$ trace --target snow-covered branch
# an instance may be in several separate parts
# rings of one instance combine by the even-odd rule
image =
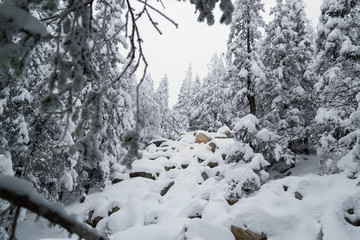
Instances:
[[[45,218],[50,221],[50,222],[61,226],[71,233],[75,233],[81,238],[88,240],[103,240],[108,239],[104,237],[99,235],[95,230],[91,228],[87,225],[77,220],[75,215],[73,215],[66,213],[61,205],[57,203],[50,203],[43,198],[43,196],[36,192],[31,183],[26,181],[25,180],[10,176],[6,176],[0,173],[0,198],[6,200],[19,207],[25,208]]]

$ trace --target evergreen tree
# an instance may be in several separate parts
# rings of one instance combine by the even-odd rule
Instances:
[[[165,74],[163,78],[161,80],[157,89],[158,98],[160,103],[161,103],[162,108],[165,109],[169,107],[168,105],[169,95],[169,84],[167,75]]]
[[[175,119],[173,115],[173,111],[169,108],[168,104],[169,94],[169,87],[168,78],[166,74],[161,80],[158,88],[156,92],[157,94],[157,101],[160,108],[160,113],[159,118],[161,122],[160,124],[161,132],[161,136],[170,139],[174,139],[176,138],[178,133],[177,133],[176,129],[178,128],[178,124]]]
[[[159,105],[156,94],[154,90],[154,86],[153,80],[150,75],[147,75],[140,87],[140,106],[139,127],[141,139],[141,142],[146,143],[153,139],[161,136],[161,118],[159,118],[161,111],[161,105]]]
[[[264,22],[261,15],[261,11],[263,11],[263,5],[260,0],[237,0],[235,3],[235,9],[230,29],[230,33],[228,41],[228,47],[227,59],[229,63],[230,78],[231,78],[230,82],[232,94],[232,98],[234,103],[234,108],[237,112],[237,115],[244,116],[249,112],[254,115],[256,115],[256,111],[257,101],[256,97],[264,86],[265,76],[263,70],[263,64],[257,52],[256,45],[257,41],[261,39],[260,27],[264,27]],[[245,110],[243,106],[249,106],[249,110]]]
[[[268,25],[266,29],[267,35],[265,40],[264,63],[266,66],[267,82],[261,105],[261,113],[264,117],[264,121],[267,126],[278,134],[284,137],[284,146],[288,146],[294,151],[308,151],[309,129],[307,129],[315,113],[315,107],[312,100],[313,84],[312,75],[309,67],[312,59],[313,51],[313,42],[312,33],[309,22],[306,16],[303,1],[285,0],[287,1],[278,0],[276,6],[271,10],[271,14],[274,14],[274,18]]]
[[[198,74],[196,74],[194,82],[192,88],[193,92],[192,90],[193,97],[194,96],[201,90],[201,85],[200,78]]]
[[[189,121],[190,109],[193,90],[192,92],[192,83],[193,79],[191,63],[190,63],[188,68],[186,72],[186,76],[181,86],[180,91],[176,105],[174,107],[175,113],[175,117],[180,124],[181,124],[181,128],[185,130],[189,128]]]
[[[318,153],[324,157],[325,165],[332,165],[328,163],[341,159],[337,166],[346,173],[350,177],[357,177],[359,170],[359,162],[357,153],[358,149],[357,140],[358,136],[356,133],[359,127],[357,123],[358,94],[360,90],[359,68],[360,50],[359,33],[360,5],[359,1],[334,1],[324,0],[321,9],[322,13],[319,19],[317,42],[317,53],[315,63],[315,68],[319,77],[315,87],[319,97],[320,108],[319,108],[315,119],[317,123],[318,131],[321,136],[319,141],[320,145]]]
[[[204,80],[203,84],[201,88],[194,96],[194,100],[191,107],[190,124],[190,129],[200,129],[210,131],[215,131],[219,128],[224,125],[229,124],[231,117],[229,108],[230,104],[225,94],[225,79],[227,72],[222,58],[215,54],[212,58],[209,67],[209,71],[207,76]]]

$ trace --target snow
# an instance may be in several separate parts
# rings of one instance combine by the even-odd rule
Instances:
[[[342,121],[342,120],[338,115],[338,113],[334,108],[328,109],[320,107],[317,112],[315,119],[316,123],[320,124],[324,124],[328,122],[328,121],[332,121],[341,123]]]
[[[249,132],[256,132],[256,125],[260,124],[259,123],[259,120],[253,115],[251,114],[249,114],[239,120],[235,125],[233,131],[236,132],[240,130],[241,129],[245,129]]]
[[[89,194],[83,203],[74,202],[66,206],[67,210],[78,215],[84,221],[89,218],[89,212],[94,210],[91,220],[99,216],[103,217],[96,227],[98,231],[109,234],[111,240],[129,239],[178,240],[182,239],[203,240],[231,240],[235,239],[230,230],[233,225],[253,232],[266,234],[268,240],[313,240],[323,233],[323,240],[350,240],[357,239],[360,233],[360,229],[346,222],[345,217],[353,221],[360,218],[360,189],[357,185],[360,179],[349,179],[343,174],[319,176],[319,158],[315,156],[301,156],[304,160],[299,162],[291,171],[291,176],[275,180],[268,180],[256,193],[244,194],[241,188],[244,181],[252,180],[257,187],[270,176],[263,170],[257,171],[268,164],[261,154],[253,153],[248,162],[241,161],[234,164],[226,164],[221,155],[235,149],[240,144],[234,144],[235,139],[215,138],[219,133],[206,133],[218,147],[213,154],[207,143],[195,144],[195,132],[185,133],[177,141],[167,140],[159,148],[151,144],[143,153],[143,158],[135,161],[132,170],[122,169],[118,175],[124,180],[116,184],[107,186],[100,192]],[[144,171],[152,174],[157,173],[155,180],[139,177],[129,179],[129,172]],[[38,228],[31,217],[19,226],[19,236],[30,227]],[[42,237],[63,238],[68,237],[65,233],[50,229]],[[226,200],[231,191],[243,197],[231,207]],[[163,197],[159,192],[171,183],[175,182]],[[218,166],[211,168],[206,164],[217,161]],[[265,129],[260,135],[264,138],[269,137]],[[295,198],[296,191],[303,196],[301,200]],[[109,215],[109,211],[118,206],[119,210]],[[164,170],[164,166],[176,166],[168,171]],[[349,208],[354,208],[354,214],[346,213]],[[41,237],[27,238],[18,237],[18,239],[41,239]],[[202,173],[206,172],[208,179],[204,180]],[[184,163],[189,165],[185,168],[181,167]],[[254,124],[251,119],[246,123]],[[203,163],[197,159],[202,157]],[[230,187],[235,183],[234,190]]]
[[[73,187],[73,179],[71,174],[66,171],[65,171],[63,175],[60,179],[60,180],[63,184],[66,189],[70,191],[72,191]]]
[[[21,87],[19,90],[21,91],[21,94],[12,98],[12,101],[16,102],[17,101],[26,101],[31,102],[31,95],[25,88]]]
[[[0,154],[0,174],[2,174],[12,176],[14,175],[14,173],[12,169],[12,162],[10,157],[4,154]]]
[[[2,115],[4,110],[5,105],[6,107],[7,101],[6,99],[5,99],[0,99],[0,115]]]

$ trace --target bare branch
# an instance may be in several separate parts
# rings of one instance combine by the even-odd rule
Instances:
[[[50,221],[50,222],[61,226],[71,233],[75,233],[81,238],[88,240],[104,240],[108,239],[102,236],[101,236],[93,229],[89,226],[77,220],[75,216],[65,213],[64,209],[59,205],[54,204],[50,204],[42,195],[36,192],[33,188],[31,183],[21,179],[15,177],[7,176],[0,174],[0,198],[8,201],[17,206],[25,208],[45,218]]]
[[[147,7],[148,7],[152,10],[156,12],[166,19],[174,25],[175,25],[176,28],[178,28],[178,24],[173,20],[167,16],[165,14],[154,7],[148,4],[147,3]],[[137,0],[137,1],[142,3],[144,4],[146,3],[142,0]]]

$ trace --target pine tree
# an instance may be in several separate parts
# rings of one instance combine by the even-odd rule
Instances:
[[[190,120],[190,129],[194,130],[199,129],[210,131],[215,131],[219,128],[224,125],[229,124],[231,116],[229,107],[230,103],[227,98],[225,94],[225,81],[227,70],[224,65],[223,59],[216,54],[212,58],[209,66],[209,70],[207,75],[204,80],[203,84],[200,90],[196,92],[194,99],[192,102]]]
[[[157,101],[157,97],[154,88],[154,84],[153,80],[150,75],[147,75],[140,87],[140,112],[141,114],[139,118],[140,122],[139,123],[139,127],[141,139],[141,143],[147,143],[153,139],[161,136],[161,118],[159,118],[161,111],[161,107]]]
[[[170,109],[168,105],[169,93],[169,84],[167,75],[165,75],[161,80],[158,88],[156,92],[157,94],[157,101],[160,108],[160,113],[159,117],[161,122],[160,126],[161,130],[161,136],[170,139],[175,139],[177,135],[177,130],[176,132],[177,125],[176,121],[173,115],[173,113]]]
[[[247,114],[249,112],[254,115],[256,115],[257,95],[264,85],[265,77],[263,70],[263,64],[257,52],[256,43],[261,39],[260,27],[264,27],[264,22],[260,13],[263,11],[263,4],[258,0],[237,0],[235,3],[235,9],[230,29],[230,33],[228,41],[228,48],[227,59],[229,63],[229,68],[231,80],[232,97],[237,114],[242,116]],[[244,105],[249,107],[248,111],[244,109]]]
[[[314,111],[315,107],[312,100],[313,90],[313,82],[310,68],[313,52],[313,40],[310,25],[305,13],[303,2],[301,1],[285,0],[287,1],[278,0],[276,6],[272,9],[271,14],[274,14],[274,18],[268,25],[266,29],[267,35],[265,40],[264,63],[267,69],[267,84],[261,106],[261,111],[266,125],[278,134],[284,137],[284,146],[288,145],[293,151],[308,151],[309,131],[306,127],[310,125],[310,123],[314,116]]]
[[[185,130],[189,128],[189,116],[190,112],[191,100],[193,98],[192,93],[193,93],[192,88],[193,75],[192,71],[191,62],[186,72],[186,76],[181,86],[180,91],[176,105],[174,106],[175,116],[176,120],[181,124],[181,128]]]
[[[359,127],[357,123],[358,95],[360,88],[359,70],[360,48],[359,36],[360,4],[358,1],[331,1],[325,0],[321,7],[322,13],[319,19],[317,42],[317,53],[315,63],[316,68],[319,79],[315,86],[319,99],[320,106],[315,119],[317,123],[318,131],[321,136],[318,154],[322,155],[327,165],[331,162],[341,159],[337,166],[342,170],[350,177],[356,177],[359,171],[358,148],[358,136],[357,132]]]

